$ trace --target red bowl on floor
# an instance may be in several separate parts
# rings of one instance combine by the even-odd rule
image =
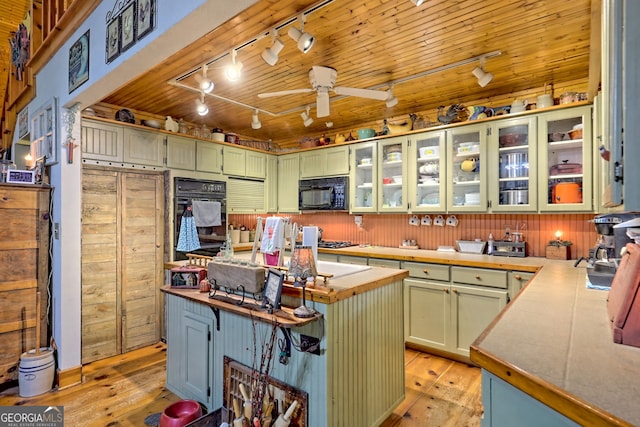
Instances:
[[[202,416],[202,410],[200,405],[197,401],[185,399],[187,400],[181,400],[172,404],[165,408],[160,418],[159,427],[182,427]]]

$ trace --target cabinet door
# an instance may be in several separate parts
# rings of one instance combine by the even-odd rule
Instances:
[[[299,212],[298,200],[299,178],[299,154],[289,154],[287,155],[279,156],[278,161],[278,212]]]
[[[211,142],[203,141],[196,141],[196,170],[204,172],[222,173],[222,146]]]
[[[383,212],[405,212],[408,210],[407,189],[407,163],[408,145],[406,137],[399,137],[378,142],[379,151],[381,158],[379,162],[378,183],[379,194],[378,203],[378,211]]]
[[[345,146],[340,146],[323,149],[324,153],[324,175],[328,176],[343,175],[349,175],[349,145],[343,145]]]
[[[193,313],[185,312],[182,319],[182,355],[183,359],[180,365],[182,385],[185,391],[189,392],[192,398],[205,402],[208,401],[209,387],[210,343],[211,333],[209,320]]]
[[[304,178],[319,177],[324,175],[324,165],[326,156],[323,149],[317,149],[313,150],[300,153],[300,178]]]
[[[449,352],[449,335],[451,319],[451,304],[450,287],[449,283],[407,278],[404,280],[405,294],[404,292],[405,305],[404,315],[405,321],[405,341]]]
[[[125,127],[123,130],[124,134],[124,162],[152,166],[156,166],[160,167],[164,165],[165,152],[164,147],[164,135],[161,133],[135,129]]]
[[[196,162],[196,140],[171,135],[167,137],[167,167],[175,169],[194,170]]]
[[[513,299],[520,291],[524,286],[534,275],[534,273],[527,272],[513,271],[509,271],[508,274],[508,282],[509,300]]]
[[[592,167],[591,106],[565,109],[542,114],[538,117],[539,129],[538,159],[540,184],[539,191],[539,206],[541,211],[589,211],[593,209],[592,193],[593,185],[591,173]]]
[[[226,146],[223,149],[223,171],[225,175],[245,176],[246,172],[245,165],[246,152],[244,149]]]
[[[352,148],[353,150],[351,173],[350,178],[350,200],[349,204],[351,212],[355,213],[370,212],[376,212],[377,210],[377,143],[373,142],[355,144]]]
[[[265,204],[265,188],[264,181],[253,180],[233,178],[229,178],[227,182],[227,213],[263,213],[266,211]]]
[[[408,170],[408,192],[410,207],[413,212],[444,212],[446,208],[446,197],[445,188],[446,184],[445,137],[445,131],[438,131],[415,135],[411,136],[409,150],[409,160],[407,164],[411,165]]]
[[[255,178],[264,179],[266,176],[266,155],[267,154],[248,150],[245,153],[245,176],[251,178]]]
[[[81,135],[82,157],[88,159],[118,162],[122,162],[124,158],[124,150],[123,127],[121,126],[102,123],[84,119],[82,121]]]
[[[447,205],[449,211],[464,212],[486,212],[488,207],[487,196],[487,174],[486,151],[487,125],[480,124],[454,128],[447,132],[448,161],[447,168]]]
[[[499,313],[506,306],[507,298],[507,291],[467,286],[451,285],[452,295],[451,305],[453,348],[449,349],[458,354],[469,357],[469,350],[470,346],[473,342]]]
[[[267,173],[265,182],[267,194],[266,207],[267,205],[267,212],[272,213],[276,213],[278,210],[278,158],[274,155],[267,155]]]
[[[535,117],[524,118],[503,120],[493,123],[490,129],[488,158],[489,166],[488,176],[490,207],[492,211],[537,211],[537,175],[536,162],[537,130]]]

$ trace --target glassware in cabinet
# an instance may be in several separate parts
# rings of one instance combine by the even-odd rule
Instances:
[[[536,158],[534,148],[536,144],[537,132],[535,116],[530,118],[509,119],[492,123],[489,139],[489,160],[493,166],[488,171],[489,178],[491,207],[492,211],[535,211],[537,207],[537,173],[535,168]]]
[[[485,212],[487,208],[487,191],[486,178],[487,174],[486,151],[487,125],[481,125],[460,127],[447,131],[448,162],[447,173],[447,206],[449,211],[458,211]]]
[[[378,210],[383,211],[400,212],[407,211],[408,206],[406,186],[407,182],[407,172],[406,164],[408,143],[406,137],[398,137],[379,142],[379,151],[381,158],[379,164],[380,168],[378,177],[379,191]]]
[[[592,211],[592,192],[593,186],[591,174],[591,106],[585,106],[539,115],[539,174],[540,180],[539,197],[540,211]]]
[[[411,210],[417,212],[441,212],[446,209],[445,177],[446,166],[445,157],[445,131],[435,131],[411,136],[410,147],[410,159],[408,163],[413,166],[408,169],[409,180],[408,191]]]
[[[351,169],[352,173],[350,193],[351,197],[350,207],[352,212],[368,212],[377,210],[377,142],[368,142],[353,145],[352,165]]]

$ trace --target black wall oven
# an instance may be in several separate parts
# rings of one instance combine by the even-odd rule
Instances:
[[[184,252],[178,251],[176,248],[178,240],[182,217],[187,207],[192,206],[193,201],[208,201],[220,203],[221,224],[219,226],[205,227],[197,227],[201,248],[190,252],[191,253],[209,256],[216,256],[221,249],[226,237],[227,223],[226,200],[226,182],[195,179],[179,177],[174,177],[174,260],[183,260],[187,258]]]

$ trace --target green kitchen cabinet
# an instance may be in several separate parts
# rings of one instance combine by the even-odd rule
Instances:
[[[127,127],[123,127],[124,150],[123,161],[126,163],[150,166],[163,167],[165,160],[165,139],[164,134],[157,132],[138,129]]]
[[[349,264],[366,265],[368,264],[368,260],[367,257],[363,257],[347,255],[339,255],[338,260],[341,263]]]
[[[352,145],[349,204],[351,213],[364,213],[377,211],[377,197],[378,193],[377,178],[377,165],[378,161],[377,152],[377,142],[365,142]]]
[[[408,193],[407,189],[408,181],[407,165],[408,147],[408,140],[405,136],[382,140],[378,142],[378,156],[379,154],[377,183],[378,189],[378,212],[408,212]]]
[[[244,213],[247,214],[255,214],[266,213],[266,203],[265,199],[266,191],[265,180],[260,180],[231,177],[230,176],[227,180],[226,194],[227,208],[227,213],[238,214]]]
[[[538,145],[539,207],[540,212],[592,212],[594,208],[593,201],[593,181],[592,172],[594,155],[592,145],[592,106],[582,106],[538,114],[538,129],[539,141]]]
[[[241,148],[226,146],[223,149],[223,171],[225,175],[263,179],[266,177],[266,154],[259,152]]]
[[[524,286],[535,274],[530,272],[512,271],[508,271],[508,288],[509,300],[512,300],[520,291]]]
[[[446,208],[446,162],[445,131],[434,131],[411,135],[409,140],[408,181],[407,185],[410,208],[412,212],[444,212]]]
[[[369,258],[367,262],[368,265],[372,266],[390,268],[400,269],[400,261],[396,260],[387,259],[373,258]]]
[[[196,140],[189,138],[179,137],[181,136],[167,135],[167,167],[173,169],[194,170],[196,166]]]
[[[299,212],[298,196],[299,180],[299,153],[278,156],[278,175],[277,179],[278,193],[278,212],[285,213],[295,213]]]
[[[451,351],[450,337],[451,325],[451,307],[450,284],[447,280],[442,282],[436,281],[411,278],[404,278],[405,294],[404,314],[405,328],[405,342],[417,344],[422,346],[447,352]]]
[[[123,126],[106,123],[85,119],[83,117],[81,129],[81,146],[83,159],[110,162],[124,162],[124,143]]]
[[[277,183],[278,179],[278,158],[274,155],[267,155],[266,164],[267,169],[266,174],[265,185],[267,194],[266,197],[266,211],[269,213],[276,213],[278,210],[278,187]]]
[[[448,161],[446,173],[447,203],[447,211],[452,212],[486,212],[488,207],[487,186],[487,179],[489,166],[487,162],[487,144],[488,124],[475,124],[466,126],[455,127],[447,131],[447,157]]]
[[[349,175],[349,145],[332,147],[316,149],[300,153],[300,179],[308,178],[332,176]]]
[[[222,153],[223,149],[221,145],[212,142],[197,140],[196,143],[196,171],[215,173],[222,174],[222,159],[223,161]]]

